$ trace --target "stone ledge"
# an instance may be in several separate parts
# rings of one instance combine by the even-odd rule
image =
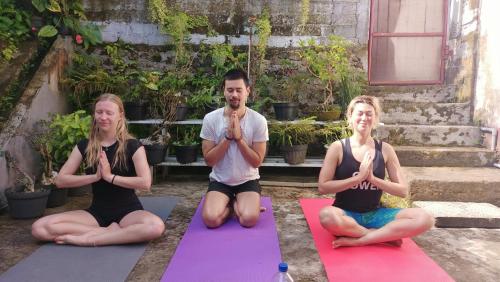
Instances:
[[[432,214],[436,219],[436,227],[445,228],[500,228],[500,208],[494,205],[487,203],[455,202],[414,201],[413,206],[422,208]]]

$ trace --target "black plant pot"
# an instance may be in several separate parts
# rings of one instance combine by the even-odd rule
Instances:
[[[163,144],[152,144],[150,145],[144,145],[146,153],[147,159],[149,165],[155,165],[160,163],[163,162],[167,151],[168,146]]]
[[[192,163],[197,161],[198,151],[199,145],[197,144],[195,145],[175,145],[176,159],[179,163],[184,164]]]
[[[298,114],[298,103],[285,102],[283,103],[273,103],[275,114],[277,120],[293,120],[297,118]]]
[[[48,185],[44,186],[45,188],[50,190],[50,192],[47,203],[47,207],[49,208],[58,207],[63,205],[67,202],[68,194],[68,189],[60,189],[56,187],[56,186],[52,184],[53,185]]]
[[[218,109],[219,105],[215,103],[211,103],[213,104],[209,104],[204,106],[205,114],[207,114],[217,109]]]
[[[188,113],[189,107],[185,104],[178,104],[176,110],[176,121],[181,121],[186,119]]]
[[[307,152],[308,144],[304,144],[306,145],[301,145],[283,146],[282,149],[284,156],[285,161],[289,164],[299,164],[304,163]]]
[[[21,219],[27,219],[34,218],[42,216],[45,210],[50,190],[37,190],[34,192],[24,192],[17,188],[9,188],[5,190],[5,195],[7,199],[9,208],[9,212],[12,218]]]
[[[68,191],[68,196],[73,197],[78,197],[88,195],[92,192],[91,191],[92,188],[90,184],[89,185],[81,186],[83,187],[71,188],[67,189]]]
[[[141,120],[146,119],[148,110],[148,102],[144,102],[140,101],[142,102],[125,102],[124,105],[126,118],[129,120]]]

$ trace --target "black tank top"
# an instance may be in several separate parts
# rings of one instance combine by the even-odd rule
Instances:
[[[335,201],[333,205],[342,209],[357,212],[367,212],[379,208],[382,191],[368,181],[364,181],[351,188],[335,194]],[[359,172],[360,163],[353,157],[349,138],[341,140],[343,151],[343,158],[341,163],[336,169],[334,179],[339,180],[346,179],[358,174]],[[373,160],[373,174],[377,177],[383,179],[385,178],[385,164],[382,152],[382,142],[375,140],[375,156]]]
[[[116,208],[140,204],[134,189],[123,188],[101,179],[99,181],[92,183],[92,191],[93,193],[92,206],[106,208]],[[118,165],[111,168],[111,173],[120,176],[136,176],[135,167],[132,158],[133,154],[143,145],[136,139],[129,139],[126,143],[126,157],[127,169],[123,168]],[[111,167],[112,166],[118,144],[116,141],[114,144],[108,147],[103,147]],[[83,161],[86,162],[86,151],[88,140],[86,139],[80,141],[77,145],[78,148],[83,157]],[[93,167],[84,169],[86,174],[95,174],[97,168]]]

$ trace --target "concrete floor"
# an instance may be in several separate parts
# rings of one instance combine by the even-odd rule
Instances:
[[[414,239],[418,245],[457,281],[477,282],[490,281],[499,281],[500,273],[500,229],[440,229],[436,228]],[[298,201],[302,197],[319,197],[315,189],[309,188],[269,187],[263,187],[263,196],[272,196],[274,213],[278,228],[281,248],[283,259],[290,264],[290,272],[296,281],[327,281],[326,276]],[[150,243],[144,254],[128,277],[127,281],[159,281],[167,265],[184,233],[199,202],[206,189],[206,182],[194,181],[189,182],[181,181],[169,181],[153,186],[152,195],[171,195],[180,197],[181,199],[166,222],[167,230],[164,236]],[[19,261],[41,246],[30,237],[30,226],[33,220],[14,220],[4,213],[0,218],[0,273],[4,272]],[[62,207],[45,210],[47,214],[87,207],[90,201],[90,196],[70,198],[69,202]]]

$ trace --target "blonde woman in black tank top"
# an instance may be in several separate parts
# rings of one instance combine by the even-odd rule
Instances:
[[[319,177],[318,186],[320,194],[336,194],[336,199],[333,205],[323,208],[319,215],[322,226],[334,235],[333,247],[352,246],[359,246],[380,243],[388,243],[399,247],[402,242],[402,238],[415,236],[429,230],[434,224],[434,218],[423,210],[418,208],[398,209],[385,208],[380,206],[380,198],[383,192],[404,198],[409,192],[408,184],[404,178],[398,158],[392,146],[372,138],[372,130],[378,123],[380,108],[377,98],[370,96],[359,96],[351,101],[346,113],[349,124],[353,131],[353,135],[347,139],[332,143],[327,151]],[[390,180],[385,180],[386,170]]]

